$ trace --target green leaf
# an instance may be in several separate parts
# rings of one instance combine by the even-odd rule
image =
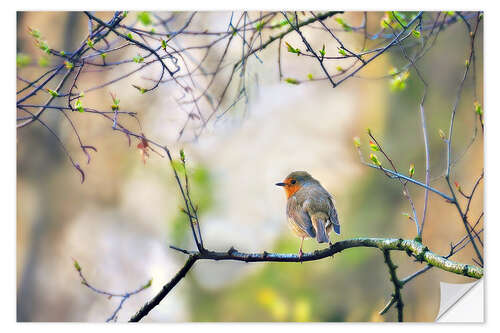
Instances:
[[[380,151],[380,150],[377,144],[370,140],[369,143],[370,147],[372,151]]]
[[[475,101],[474,103],[474,107],[475,111],[478,115],[483,115],[483,111],[482,106],[479,102]]]
[[[292,47],[289,43],[285,41],[286,47],[287,45],[288,52],[293,53],[300,54],[300,49]]]
[[[79,112],[83,113],[85,111],[82,104],[80,97],[75,103],[75,107]]]
[[[344,56],[347,56],[347,54],[345,50],[341,48],[338,48],[338,53]]]
[[[313,76],[310,72],[307,76],[307,77],[309,80],[313,80]]]
[[[40,49],[48,54],[50,54],[50,48],[47,42],[43,40],[37,40],[36,43],[37,45]]]
[[[72,69],[74,66],[75,65],[71,62],[67,61],[64,62],[66,68],[68,69]]]
[[[152,284],[152,279],[150,279],[143,287],[142,285],[142,289],[146,289],[150,287]]]
[[[20,68],[24,67],[30,64],[31,62],[31,58],[29,55],[22,53],[18,53],[16,57],[16,66]]]
[[[148,26],[152,24],[152,21],[149,12],[141,12],[137,15],[137,19],[145,26]]]
[[[383,29],[392,27],[394,24],[393,20],[393,16],[388,12],[385,12],[385,14],[382,18],[380,22],[380,25]]]
[[[321,50],[319,50],[319,52],[322,56],[323,58],[326,54],[325,48],[325,44],[323,44],[323,46]]]
[[[377,166],[381,166],[381,164],[376,155],[371,153],[369,156],[371,161],[373,161]]]
[[[389,15],[393,20],[397,22],[397,21],[398,21],[405,26],[409,25],[408,24],[406,20],[406,15],[403,14],[403,13],[395,11],[396,12],[390,12]],[[398,25],[399,26],[400,26],[399,22]],[[397,18],[397,20],[395,19]]]
[[[110,93],[113,103],[111,107],[112,110],[114,111],[119,110],[119,106],[120,100],[112,93]]]
[[[87,43],[88,47],[93,48],[94,46],[94,42],[89,38],[86,43]]]
[[[126,36],[131,40],[133,40],[133,37],[131,33],[128,33]]]
[[[336,20],[335,21],[341,25],[343,27],[344,31],[352,31],[352,27],[346,23],[345,22],[342,18],[338,17],[334,19]]]
[[[102,52],[104,53],[101,53],[101,56],[103,60],[107,57],[107,53],[106,52]]]
[[[74,259],[74,264],[73,262],[75,269],[79,272],[80,272],[82,268],[81,267],[77,261],[75,260]]]
[[[112,99],[113,105],[112,103],[111,108],[114,112],[115,111],[119,110],[119,105],[120,101],[116,96],[115,94],[111,93],[110,94]]]
[[[286,82],[290,84],[297,85],[301,83],[297,80],[292,78],[285,78],[285,82]]]
[[[45,89],[54,97],[59,97],[59,95],[57,91],[52,90],[48,88]]]
[[[272,29],[279,28],[288,24],[288,21],[285,19],[281,21],[273,24],[271,26]]]
[[[161,43],[163,50],[165,50],[166,52],[167,41],[166,41],[162,39],[161,42]]]
[[[415,167],[413,163],[411,163],[409,167],[409,176],[412,177],[413,177],[415,171]]]
[[[36,29],[32,29],[31,27],[28,27],[28,30],[31,35],[35,38],[37,39],[41,37],[40,31]]]
[[[144,59],[142,56],[138,55],[134,57],[133,60],[133,61],[137,63],[141,63],[145,60]]]
[[[395,77],[395,78],[390,81],[390,86],[392,91],[400,91],[405,89],[406,87],[406,83],[402,81],[400,77],[398,76]]]
[[[406,80],[407,80],[409,76],[409,72],[407,71],[406,71],[402,73],[393,77],[390,82],[390,86],[392,91],[401,91],[405,89],[406,87]]]
[[[337,71],[342,72],[344,72],[344,69],[340,66],[338,66],[336,67]]]
[[[180,153],[180,155],[181,161],[183,161],[184,163],[185,159],[185,154],[183,149],[181,149],[179,153]]]
[[[412,33],[413,36],[418,39],[419,37],[420,39],[421,35],[420,31],[416,30],[413,30]]]
[[[65,52],[66,51],[60,51],[60,55],[64,57],[66,55]]]
[[[136,85],[131,85],[138,90],[139,90],[140,93],[143,94],[147,91],[146,89]]]
[[[257,31],[262,31],[262,30],[264,26],[264,21],[259,21],[258,24],[257,22],[255,27]]]

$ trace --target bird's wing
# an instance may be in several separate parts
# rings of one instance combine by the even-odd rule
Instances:
[[[335,206],[335,202],[334,198],[330,193],[326,191],[328,195],[329,204],[330,210],[329,208],[329,213],[330,221],[332,222],[333,230],[338,234],[340,234],[340,225],[337,213]]]
[[[314,229],[309,215],[302,206],[297,200],[295,196],[291,196],[287,202],[287,213],[288,217],[292,219],[294,223],[311,237],[315,237],[316,233]]]
[[[321,211],[328,215],[329,221],[327,224],[331,223],[334,231],[338,234],[340,234],[340,224],[338,218],[337,212],[335,208],[334,200],[333,196],[321,186],[311,187],[309,190],[309,195],[316,198],[314,201],[310,200],[306,200],[304,207],[305,211],[311,211],[316,212]]]
[[[330,220],[332,223],[334,231],[338,234],[340,234],[340,224],[338,218],[337,212],[334,204],[334,200],[332,196],[330,195],[329,194],[330,205],[330,209],[329,214]]]

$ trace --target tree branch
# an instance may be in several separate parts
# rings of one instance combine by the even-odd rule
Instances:
[[[337,242],[322,250],[318,250],[311,253],[304,253],[301,258],[296,254],[269,253],[265,251],[262,253],[246,253],[240,252],[232,247],[227,252],[218,252],[206,250],[202,252],[194,251],[190,251],[171,246],[172,249],[190,255],[184,266],[175,276],[172,280],[165,285],[160,292],[150,301],[145,304],[129,321],[134,322],[139,321],[158,305],[186,274],[197,260],[226,260],[250,262],[297,262],[314,261],[329,257],[346,249],[357,247],[371,247],[386,251],[390,250],[405,251],[410,255],[415,256],[419,261],[428,263],[429,265],[440,268],[446,271],[472,278],[478,279],[483,276],[483,269],[473,265],[459,263],[449,260],[430,251],[427,247],[416,241],[391,238],[355,238]]]
[[[276,40],[281,39],[286,35],[291,32],[298,28],[308,25],[319,20],[324,20],[334,15],[343,13],[343,11],[331,11],[315,16],[297,24],[295,28],[293,27],[292,26],[286,31],[282,33],[275,36],[270,37],[268,41],[264,43],[259,47],[254,49],[245,55],[244,59],[246,59],[250,56],[256,52],[264,49],[270,44]],[[234,66],[235,68],[242,62],[241,58]]]
[[[390,308],[392,304],[396,303],[396,307],[398,312],[398,321],[401,322],[403,321],[403,309],[404,305],[402,300],[401,291],[403,284],[398,278],[396,272],[397,267],[392,261],[390,255],[389,250],[383,250],[384,260],[387,265],[389,270],[390,278],[394,285],[394,293],[391,300],[381,312],[383,314]]]
[[[177,284],[186,274],[191,268],[198,258],[195,256],[189,256],[189,257],[185,264],[181,269],[174,277],[171,281],[164,285],[161,291],[151,300],[144,305],[128,322],[138,322],[163,300],[163,299]]]

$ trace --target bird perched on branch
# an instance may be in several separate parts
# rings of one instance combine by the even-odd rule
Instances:
[[[305,237],[315,237],[318,243],[323,243],[330,242],[329,235],[332,229],[338,234],[340,234],[340,226],[332,195],[325,190],[319,182],[308,173],[303,171],[295,171],[288,175],[283,182],[276,183],[277,186],[282,186],[285,191],[287,199],[287,215],[289,224],[294,233],[302,239],[299,251],[299,257],[302,257],[302,251],[303,241]]]

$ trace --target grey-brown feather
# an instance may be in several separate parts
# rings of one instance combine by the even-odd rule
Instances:
[[[315,237],[316,233],[313,227],[310,217],[307,213],[302,207],[297,200],[296,196],[291,196],[287,201],[287,215],[293,231],[301,237]]]
[[[321,185],[318,181],[311,177],[308,181],[303,184],[301,188],[288,199],[287,204],[287,214],[293,230],[301,237],[316,237],[319,242],[327,242],[329,239],[328,234],[332,229],[338,234],[340,234],[340,226],[337,213],[334,204],[333,197]],[[304,231],[302,235],[300,231]]]

